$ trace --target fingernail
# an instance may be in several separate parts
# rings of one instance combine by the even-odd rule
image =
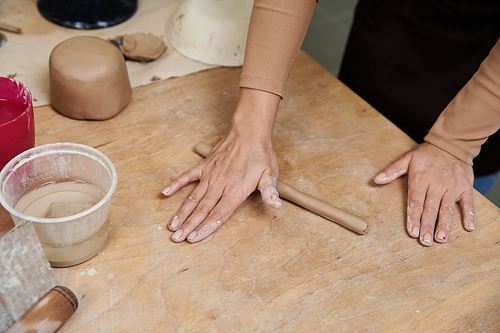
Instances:
[[[422,241],[425,244],[423,245],[428,245],[428,246],[432,245],[432,235],[428,233],[424,234]]]
[[[169,224],[169,227],[172,229],[178,229],[176,228],[180,225],[180,221],[177,215],[175,215],[172,219]]]
[[[374,180],[377,182],[379,181],[383,181],[387,176],[387,174],[383,172],[383,173],[378,174],[375,178]]]
[[[264,190],[263,197],[267,196],[272,203],[273,203],[275,208],[280,208],[282,207],[281,200],[279,196],[279,194],[276,188],[271,186]]]
[[[419,235],[419,228],[416,226],[414,226],[411,231],[411,235],[415,237],[418,237]]]
[[[277,208],[281,208],[282,207],[281,200],[277,192],[271,195],[271,200],[275,203]]]
[[[162,192],[163,195],[168,195],[171,190],[171,189],[172,188],[169,187],[165,188]]]
[[[475,229],[475,224],[473,222],[469,222],[468,224],[469,230],[474,231]]]
[[[436,237],[438,240],[445,241],[446,239],[446,232],[443,230],[439,230],[436,236]]]
[[[198,239],[199,238],[198,233],[197,231],[194,231],[188,235],[188,240],[190,241],[194,241]]]
[[[177,230],[172,236],[172,238],[176,240],[180,240],[182,239],[183,231],[181,230]]]

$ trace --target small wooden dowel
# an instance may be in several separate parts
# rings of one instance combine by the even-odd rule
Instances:
[[[0,30],[2,30],[18,34],[21,34],[21,28],[18,28],[5,23],[0,22]]]

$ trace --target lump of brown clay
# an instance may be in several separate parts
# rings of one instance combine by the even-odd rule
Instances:
[[[134,60],[141,61],[150,61],[155,60],[163,54],[166,50],[166,46],[162,39],[150,33],[134,33],[126,35],[113,38],[116,39],[121,39],[123,43],[119,46],[122,52],[127,58]]]
[[[124,57],[116,47],[106,40],[91,36],[76,36],[59,43],[52,51],[49,60],[50,98],[53,107],[62,114],[75,119],[105,120],[115,116],[126,107],[130,100],[132,92]]]

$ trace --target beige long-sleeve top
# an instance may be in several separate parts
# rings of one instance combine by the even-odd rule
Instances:
[[[500,129],[500,38],[476,73],[449,104],[441,114],[424,140],[448,152],[471,166],[472,161],[479,153],[481,145],[486,141],[488,137]]]
[[[254,7],[249,29],[244,63],[239,86],[266,91],[284,97],[288,77],[303,40],[315,6],[316,0],[255,0]],[[473,158],[479,154],[480,148],[487,138],[500,129],[500,39],[470,81],[465,85],[442,113],[424,140],[448,152],[471,166]]]
[[[245,59],[240,80],[240,87],[252,88],[277,94],[283,98],[285,93],[287,80],[293,64],[299,51],[314,10],[316,0],[255,0],[248,33],[245,55]]]

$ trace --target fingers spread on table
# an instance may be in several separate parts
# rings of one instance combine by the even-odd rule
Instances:
[[[218,204],[213,208],[205,219],[195,227],[193,231],[188,234],[187,239],[190,242],[197,242],[203,240],[212,233],[224,223],[239,206],[244,202],[247,197],[238,186],[227,186]]]
[[[190,242],[196,242],[205,238],[220,226],[245,200],[254,189],[246,190],[243,184],[242,173],[227,166],[220,163],[214,163],[217,167],[210,172],[210,177],[204,177],[193,191],[172,220],[169,226],[170,230],[176,230],[171,239],[177,243],[186,239]]]
[[[169,227],[172,231],[176,227],[176,231],[172,236],[172,240],[177,242],[182,241],[199,225],[206,219],[209,214],[213,214],[212,210],[215,207],[219,200],[221,193],[216,193],[220,190],[217,188],[208,188],[207,182],[200,182],[183,204],[171,222]],[[179,222],[177,226],[174,225],[175,222]]]
[[[473,200],[473,174],[472,167],[443,150],[427,143],[423,143],[417,146],[405,155],[409,157],[408,176],[408,192],[407,225],[408,233],[413,237],[418,238],[423,245],[430,246],[434,240],[441,243],[446,242],[449,237],[450,228],[453,218],[455,203],[459,202],[462,207],[464,218],[464,228],[470,231],[475,228],[475,222]]]
[[[204,203],[200,202],[205,195],[207,191],[208,187],[207,182],[200,182],[185,201],[179,210],[176,214],[172,219],[168,225],[169,229],[173,231],[177,230],[186,220],[193,212],[198,207],[198,211],[206,211],[207,215],[209,211],[206,205],[210,205],[206,199]],[[218,200],[214,201],[213,205],[214,207]]]

